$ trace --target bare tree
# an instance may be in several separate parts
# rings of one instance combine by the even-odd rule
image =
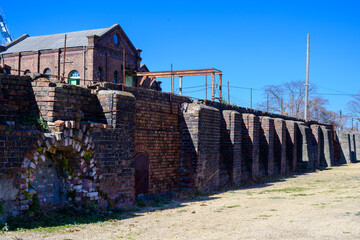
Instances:
[[[303,81],[292,81],[279,85],[269,85],[264,88],[264,95],[266,96],[266,100],[261,102],[258,106],[260,109],[271,112],[294,117],[299,118],[304,118],[305,88]],[[339,117],[337,113],[327,110],[325,106],[328,102],[328,100],[318,96],[316,96],[316,86],[311,84],[309,91],[313,97],[309,99],[309,119],[321,122],[323,123],[332,124],[339,121]]]
[[[355,118],[358,120],[356,121],[360,121],[360,93],[357,94],[352,96],[352,100],[348,102],[347,106],[350,111],[350,115]]]

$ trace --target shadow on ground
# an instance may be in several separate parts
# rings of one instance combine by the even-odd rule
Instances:
[[[79,210],[74,207],[70,206],[60,208],[55,211],[46,213],[41,212],[39,206],[32,207],[26,214],[17,217],[10,216],[7,220],[5,225],[0,222],[0,231],[17,231],[46,228],[53,229],[71,227],[75,225],[106,222],[110,222],[142,216],[146,213],[158,211],[162,211],[168,209],[179,209],[185,206],[187,203],[200,201],[203,202],[219,198],[214,195],[230,191],[263,188],[270,186],[277,182],[282,182],[290,178],[295,178],[301,175],[309,174],[305,172],[299,172],[294,175],[283,177],[269,177],[257,182],[250,182],[243,186],[233,185],[229,185],[223,186],[218,190],[210,192],[195,191],[187,192],[179,192],[175,194],[171,194],[163,195],[138,197],[134,207],[130,209],[115,209],[99,210],[92,206],[86,209]],[[327,168],[323,168],[319,171],[330,170]]]

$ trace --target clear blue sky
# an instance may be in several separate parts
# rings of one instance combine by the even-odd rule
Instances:
[[[120,24],[136,47],[143,50],[142,55],[143,61],[151,71],[170,70],[171,62],[175,69],[209,68],[214,67],[223,71],[224,82],[230,81],[231,86],[260,89],[267,85],[278,84],[293,80],[304,80],[306,68],[306,34],[310,33],[311,44],[310,57],[310,83],[317,83],[319,93],[350,94],[357,93],[360,89],[360,1],[313,1],[301,0],[273,1],[121,1],[18,1],[2,1],[0,4],[12,33],[16,38],[25,33],[32,36],[108,27],[116,23]],[[346,103],[351,97],[338,95],[323,96],[329,99],[328,108],[337,112],[341,109],[346,113]],[[249,107],[249,90],[231,88],[232,103]],[[206,77],[184,78],[184,91],[197,90],[202,88],[185,88],[193,86],[203,85]],[[253,100],[254,104],[262,100],[263,96],[260,91],[254,91]],[[169,79],[163,79],[163,90],[170,91]],[[204,92],[193,92],[188,95],[204,99]],[[227,89],[223,92],[227,95]]]

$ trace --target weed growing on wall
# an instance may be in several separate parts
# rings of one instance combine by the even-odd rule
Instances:
[[[44,121],[41,117],[37,117],[35,114],[31,114],[24,117],[22,123],[25,125],[31,125],[38,126],[42,127],[45,131],[48,131],[48,125],[46,121]]]

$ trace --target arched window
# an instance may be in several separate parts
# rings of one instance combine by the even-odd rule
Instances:
[[[115,71],[114,74],[114,84],[117,84],[119,79],[119,76],[118,71]]]
[[[43,72],[43,73],[47,75],[51,75],[51,70],[49,68],[45,68]]]
[[[115,45],[119,45],[119,36],[116,32],[114,35],[114,43]]]
[[[68,78],[69,76],[69,80],[68,83],[74,85],[79,85],[80,83],[80,75],[78,71],[74,70],[70,72]]]
[[[98,67],[97,70],[97,80],[99,81],[103,81],[103,72],[101,67]]]
[[[24,75],[28,75],[31,74],[31,71],[28,69],[24,71]]]

